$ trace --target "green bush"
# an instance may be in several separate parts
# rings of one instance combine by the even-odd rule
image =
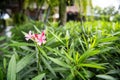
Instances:
[[[17,27],[13,28],[12,33],[13,31],[14,35],[11,42],[5,51],[9,52],[9,57],[3,56],[1,59],[1,65],[3,61],[4,62],[3,58],[7,58],[7,63],[6,63],[8,67],[5,71],[7,73],[0,72],[0,74],[4,74],[4,78],[4,79],[13,80],[42,80],[94,80],[102,80],[100,79],[109,80],[119,80],[120,73],[119,75],[120,69],[119,70],[120,64],[120,60],[118,56],[120,55],[120,32],[119,27],[120,29],[119,23],[109,22],[97,21],[93,21],[95,22],[86,22],[82,24],[77,22],[71,22],[67,23],[64,27],[60,27],[53,24],[54,23],[49,23],[49,27],[48,24],[45,29],[46,29],[46,37],[47,42],[43,45],[39,46],[33,43],[33,42],[29,43],[24,41],[24,35],[20,32],[23,31],[27,33],[30,30],[34,31],[34,33],[38,33],[42,31],[43,30],[43,26],[38,27],[39,25],[43,25],[42,23],[38,24],[38,25],[34,23],[34,25],[37,27],[33,27],[33,23],[25,24],[20,27]],[[2,66],[0,66],[0,70],[4,70]],[[1,80],[2,80],[3,77],[0,77]],[[27,25],[28,28],[24,27]],[[19,31],[19,34],[16,33]],[[28,26],[31,25],[31,27]]]
[[[120,22],[120,14],[116,14],[114,17],[113,21],[118,22]]]
[[[16,25],[16,26],[12,28],[11,33],[12,31],[12,39],[18,41],[24,41],[25,39],[24,38],[24,34],[23,36],[22,31],[27,32],[29,32],[29,30],[35,31],[34,26],[38,26],[36,27],[41,30],[42,29],[44,29],[43,23],[38,21],[29,21],[31,22],[27,22],[24,24],[20,25]]]

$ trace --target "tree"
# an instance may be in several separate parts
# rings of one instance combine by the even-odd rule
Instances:
[[[65,25],[67,16],[66,15],[66,0],[59,0],[59,15],[60,25]]]

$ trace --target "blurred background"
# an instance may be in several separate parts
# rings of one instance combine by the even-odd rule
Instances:
[[[30,21],[31,20],[43,22],[45,24],[47,24],[49,22],[58,22],[60,26],[61,25],[64,25],[66,22],[71,21],[76,21],[80,22],[84,21],[101,20],[110,21],[117,22],[115,21],[120,21],[120,0],[60,0],[62,1],[57,0],[53,1],[55,0],[1,0],[0,5],[0,36],[5,30],[8,31],[12,27],[21,24],[23,24]]]

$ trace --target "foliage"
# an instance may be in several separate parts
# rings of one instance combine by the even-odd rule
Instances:
[[[13,23],[16,25],[25,24],[26,21],[27,23],[28,19],[28,18],[25,14],[21,13],[17,13],[13,15],[12,20],[13,18]]]
[[[119,18],[120,14],[116,14],[113,19],[113,21],[118,22],[116,21],[120,22],[120,16]]]
[[[118,56],[120,55],[120,44],[119,46],[120,40],[120,32],[119,27],[120,29],[119,23],[98,21],[93,21],[95,22],[86,22],[83,24],[76,22],[71,22],[67,23],[64,27],[59,27],[49,22],[49,26],[46,26],[46,32],[47,42],[43,45],[39,46],[31,42],[31,43],[20,40],[25,38],[23,37],[19,38],[15,40],[15,39],[10,41],[10,45],[9,43],[1,43],[4,45],[0,45],[0,50],[2,51],[2,57],[0,58],[1,62],[0,64],[4,64],[0,66],[0,75],[1,73],[0,79],[3,80],[8,78],[9,79],[8,80],[16,77],[16,80],[36,80],[40,79],[47,80],[102,80],[100,79],[109,80],[119,80],[120,74],[119,76],[120,68],[119,70],[120,64],[120,60]],[[33,26],[35,25],[36,27],[30,28],[30,26],[26,24],[25,23],[26,27],[21,26],[23,28],[19,30],[20,34],[17,35],[16,38],[22,35],[21,31],[28,32],[27,30],[32,30],[36,33],[40,33],[43,28],[41,28],[37,27],[38,25],[34,24],[30,24]],[[0,41],[2,41],[6,38],[2,37],[1,36]],[[16,65],[16,70],[12,70]],[[29,29],[25,30],[27,26]],[[14,76],[11,78],[8,77]],[[2,50],[1,48],[2,46],[3,48]],[[15,29],[16,31],[16,28],[12,28]]]
[[[24,35],[20,33],[22,32],[20,31],[29,32],[27,31],[31,30],[35,31],[34,26],[36,25],[38,29],[43,29],[43,23],[38,21],[31,21],[33,20],[30,21],[20,25],[16,25],[11,31],[12,31],[12,38],[13,40],[24,41],[25,39],[24,40]]]
[[[114,6],[110,6],[103,9],[99,8],[101,7],[96,6],[94,9],[95,15],[96,13],[95,19],[98,18],[99,20],[112,21],[116,21],[114,22],[119,21],[119,16],[118,18],[119,14],[119,13],[117,10],[116,11]],[[112,18],[111,20],[109,19]]]

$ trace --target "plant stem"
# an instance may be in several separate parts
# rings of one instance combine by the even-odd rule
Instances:
[[[37,52],[36,56],[37,60],[37,65],[38,73],[39,75],[40,71],[42,71],[42,67],[40,65],[40,55],[39,51],[39,47],[36,43],[36,48]]]

